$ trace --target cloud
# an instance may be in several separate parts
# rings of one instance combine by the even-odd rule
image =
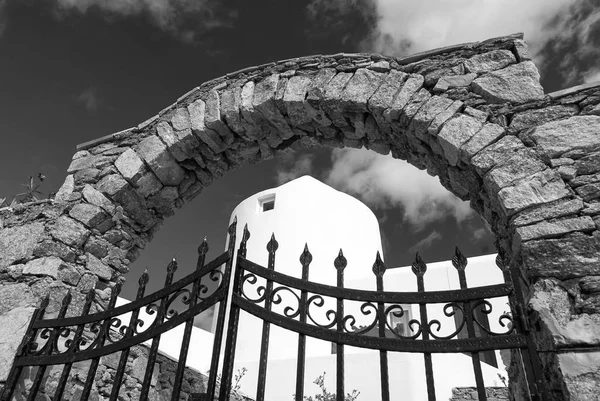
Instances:
[[[584,74],[583,79],[585,83],[600,82],[600,67],[596,69],[592,69],[588,71]]]
[[[408,249],[408,252],[421,252],[425,249],[429,248],[432,244],[434,241],[442,239],[442,235],[437,231],[433,231],[433,232],[423,239],[419,241]]]
[[[233,10],[225,10],[217,0],[54,0],[58,14],[78,12],[84,14],[94,11],[100,11],[106,17],[130,17],[143,15],[149,18],[152,23],[161,29],[174,35],[186,42],[194,42],[199,33],[218,28],[230,28],[237,17],[237,12]]]
[[[599,68],[597,60],[600,55],[600,8],[597,0],[457,0],[451,1],[423,0],[417,2],[410,0],[313,0],[307,8],[307,14],[318,20],[326,18],[320,14],[329,13],[328,19],[334,21],[351,12],[362,13],[363,19],[374,21],[370,34],[364,36],[359,47],[360,51],[380,53],[395,56],[402,56],[454,44],[477,41],[523,31],[536,65],[543,71],[552,64],[561,64],[560,72],[568,85],[583,80],[583,73],[588,69],[587,64]],[[567,60],[563,57],[565,53],[572,55]]]
[[[467,202],[463,202],[441,186],[438,179],[430,176],[425,172],[417,169],[406,162],[392,158],[391,155],[384,156],[364,149],[352,149],[347,148],[332,150],[332,169],[326,174],[325,182],[339,190],[352,194],[370,206],[376,208],[385,208],[402,207],[404,211],[404,220],[413,225],[417,229],[422,229],[426,224],[450,217],[460,223],[475,215]]]
[[[293,153],[288,153],[281,157],[280,162],[280,166],[278,169],[276,179],[279,186],[287,182],[304,175],[310,175],[313,170],[314,155],[308,154],[300,155],[295,158]]]
[[[98,89],[95,87],[89,87],[80,93],[76,98],[76,102],[84,106],[88,112],[94,112],[98,111],[102,104],[102,100],[99,93]]]

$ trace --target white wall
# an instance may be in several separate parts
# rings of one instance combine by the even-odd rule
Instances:
[[[186,365],[199,371],[205,373],[210,369],[211,357],[212,356],[214,335],[209,332],[193,326],[192,332]],[[159,352],[167,355],[178,361],[179,358],[185,325],[184,323],[162,334],[159,345]],[[142,309],[139,316],[145,323],[141,330],[145,329],[153,322],[156,315],[149,315]],[[128,324],[131,318],[131,312],[120,316],[122,324]],[[117,307],[132,302],[118,296],[116,304]],[[152,341],[150,340],[143,343],[150,346]]]
[[[427,399],[423,355],[416,354],[390,352],[388,356],[391,398],[412,401]],[[377,351],[345,346],[346,382],[346,392],[357,389],[361,392],[359,400],[380,400],[380,379],[379,356]],[[459,386],[474,386],[475,382],[471,357],[463,354],[433,354],[434,377],[437,399],[450,399],[452,388]],[[267,374],[266,400],[289,399],[295,390],[296,362],[295,356],[269,360]],[[473,287],[503,283],[502,272],[495,265],[495,254],[468,258],[466,273],[468,287]],[[307,358],[305,380],[305,396],[318,394],[318,387],[311,382],[325,371],[326,386],[330,392],[335,393],[335,355],[317,355]],[[459,289],[458,275],[450,260],[429,264],[424,279],[425,291]],[[416,279],[409,266],[400,268],[388,269],[384,275],[384,286],[386,291],[411,292],[417,290]],[[254,359],[243,360],[236,358],[235,370],[247,367],[248,371],[241,384],[241,390],[251,397],[255,397],[258,372],[258,361]],[[438,335],[448,335],[456,328],[453,318],[443,315],[443,303],[427,306],[429,319],[439,319],[443,325]],[[497,374],[507,377],[499,352],[495,351],[499,368],[482,363],[485,386],[503,386]],[[493,307],[493,312],[489,318],[491,331],[502,332],[507,329],[501,327],[498,320],[501,314],[508,309],[507,298],[489,299]],[[375,276],[371,273],[348,281],[348,287],[375,290]],[[258,349],[260,332],[246,331],[247,347]],[[297,334],[288,341],[287,348],[295,352],[297,345]],[[355,317],[361,316],[357,305],[350,306],[346,301],[345,308],[348,312],[352,309]],[[418,304],[409,308],[413,318],[419,319]],[[357,322],[367,324],[373,316],[365,316]]]
[[[309,280],[336,286],[336,270],[333,263],[341,247],[348,263],[343,273],[346,280],[361,277],[370,272],[377,252],[382,250],[378,221],[372,211],[365,205],[353,197],[332,188],[309,176],[304,176],[278,187],[260,192],[241,202],[232,212],[230,223],[238,216],[236,250],[241,240],[244,227],[247,223],[251,236],[247,245],[247,259],[266,267],[268,259],[267,245],[273,232],[279,245],[276,255],[275,270],[288,275],[300,278],[302,270],[299,258],[306,242],[313,257],[309,272]],[[260,333],[263,323],[249,315],[241,313],[236,359],[241,360],[259,359],[260,347],[251,346],[252,340],[246,333],[255,332]],[[273,327],[271,331],[271,348],[268,356],[275,358],[296,356],[296,347],[289,347],[295,340],[295,334]],[[307,351],[310,355],[327,355],[330,351],[330,343],[309,339]],[[275,194],[275,206],[273,210],[261,211],[260,199],[271,198]],[[283,305],[293,305],[291,295],[283,301]],[[246,286],[250,294],[256,295],[251,286]],[[262,280],[255,286],[264,285]],[[273,310],[279,310],[275,304]]]

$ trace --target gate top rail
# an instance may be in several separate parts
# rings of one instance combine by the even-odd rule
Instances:
[[[182,289],[201,277],[213,271],[225,263],[229,257],[228,252],[226,251],[200,269],[179,280],[178,281],[142,298],[133,301],[124,305],[92,314],[81,316],[63,318],[36,320],[33,324],[32,329],[47,328],[52,328],[64,326],[72,326],[98,322],[128,313],[159,300]]]
[[[511,295],[514,287],[508,283],[469,288],[457,290],[428,291],[424,292],[403,292],[363,290],[333,286],[299,279],[273,270],[268,269],[247,259],[242,256],[238,256],[238,266],[260,277],[292,288],[330,297],[353,301],[395,303],[408,303],[412,304],[425,303],[432,303],[459,302],[479,300],[483,298],[494,298]]]

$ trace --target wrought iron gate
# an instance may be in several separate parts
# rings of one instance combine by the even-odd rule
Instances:
[[[499,256],[496,262],[504,274],[505,283],[468,289],[465,271],[467,260],[457,248],[452,262],[457,271],[460,290],[424,291],[427,267],[418,254],[412,266],[417,282],[417,292],[385,292],[383,279],[386,268],[378,253],[373,268],[377,291],[344,288],[344,270],[348,263],[341,250],[333,263],[337,273],[337,286],[329,286],[309,281],[309,268],[313,258],[306,245],[301,255],[302,279],[296,278],[275,271],[275,257],[278,245],[273,235],[267,245],[268,265],[263,267],[246,259],[249,230],[244,227],[234,270],[233,263],[237,224],[235,220],[228,230],[229,239],[227,251],[205,265],[208,244],[205,239],[199,247],[196,271],[173,284],[177,264],[174,259],[168,266],[164,288],[145,297],[148,275],[146,271],[140,278],[136,301],[115,308],[120,286],[115,286],[106,311],[89,314],[94,294],[93,290],[88,293],[80,316],[66,317],[71,299],[70,293],[64,299],[57,318],[43,319],[49,298],[35,311],[14,362],[0,399],[4,401],[12,400],[24,367],[37,367],[33,383],[26,394],[27,400],[35,400],[49,365],[62,365],[62,371],[52,399],[61,401],[73,363],[81,361],[91,361],[80,400],[89,399],[101,356],[121,352],[109,400],[117,400],[131,346],[152,340],[139,400],[147,401],[161,334],[185,322],[184,336],[173,384],[172,400],[179,400],[182,381],[188,353],[194,317],[217,303],[227,305],[229,289],[232,285],[228,324],[225,331],[226,307],[219,307],[208,380],[203,400],[229,401],[232,382],[240,311],[246,311],[262,320],[262,331],[256,401],[264,401],[266,385],[270,328],[273,324],[298,334],[296,385],[295,400],[304,401],[306,336],[333,342],[336,353],[336,401],[343,401],[345,392],[344,367],[344,346],[351,346],[379,350],[382,401],[390,401],[388,362],[388,352],[423,353],[429,401],[435,399],[432,353],[466,353],[471,356],[479,400],[487,400],[480,357],[487,350],[513,349],[520,355],[531,400],[548,400],[547,388],[543,385],[539,360],[529,332],[520,289]],[[500,325],[506,329],[501,333],[493,332],[481,317],[491,313],[492,306],[488,299],[507,296],[510,300],[511,312],[500,316]],[[427,304],[442,304],[445,316],[454,318],[456,326],[452,333],[440,335],[440,320],[428,318]],[[419,317],[408,321],[408,330],[401,331],[391,325],[389,316],[403,317],[407,304],[419,305]],[[344,311],[344,302],[359,302],[362,316],[371,316],[371,322],[361,327],[355,327],[356,317]],[[335,299],[336,308],[326,311],[327,323],[320,323],[314,313],[325,305],[325,298]],[[284,291],[296,302],[284,308],[282,314],[273,310],[272,306],[281,304]],[[217,374],[222,344],[224,353],[220,384],[218,389]],[[155,318],[148,324],[139,318],[142,309]],[[176,310],[172,306],[178,299],[186,310]],[[128,322],[122,317],[130,313]]]

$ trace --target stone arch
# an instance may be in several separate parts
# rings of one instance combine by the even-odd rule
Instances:
[[[75,288],[81,302],[85,291],[96,287],[98,309],[104,306],[113,283],[124,278],[130,264],[168,216],[228,170],[273,157],[279,151],[317,146],[366,148],[402,159],[438,178],[444,187],[471,205],[489,223],[498,240],[499,251],[521,271],[531,309],[526,317],[539,333],[538,348],[547,349],[549,343],[583,346],[597,345],[600,337],[600,293],[599,252],[600,196],[600,116],[600,90],[594,84],[545,95],[521,34],[439,49],[400,59],[373,54],[345,54],[303,57],[247,68],[200,85],[148,120],[132,128],[78,146],[65,181],[54,199],[0,212],[5,221],[1,241],[8,251],[1,258],[3,294],[19,294],[14,305],[28,311],[52,288],[54,305],[67,288]],[[600,352],[581,354],[544,354],[544,368],[558,399],[586,399],[600,383]],[[13,318],[9,309],[2,311],[5,319]]]

